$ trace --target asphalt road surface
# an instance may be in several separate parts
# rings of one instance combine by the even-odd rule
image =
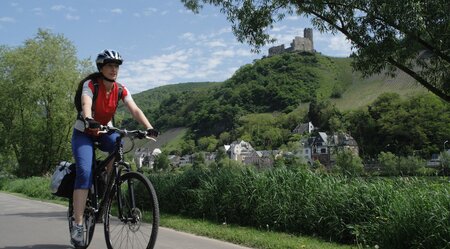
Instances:
[[[73,248],[70,244],[68,226],[66,218],[66,214],[67,208],[61,205],[32,200],[15,196],[0,192],[0,249],[64,249]],[[175,231],[174,230],[160,227],[158,237],[155,248],[158,249],[249,249],[229,243]],[[97,249],[102,249],[106,248],[102,224],[97,224],[93,240],[88,248]]]

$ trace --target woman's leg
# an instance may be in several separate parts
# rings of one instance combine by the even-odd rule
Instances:
[[[93,139],[89,136],[84,133],[74,129],[72,140],[72,146],[73,156],[75,160],[76,164],[76,177],[74,189],[73,200],[74,215],[75,223],[79,225],[83,223],[83,215],[85,207],[87,197],[89,189],[92,184],[92,169],[93,147]]]
[[[83,224],[83,216],[85,208],[86,201],[88,193],[88,189],[75,189],[73,195],[73,217],[76,224],[81,225]]]
[[[99,138],[99,142],[100,144],[99,149],[105,152],[111,153],[114,151],[115,147],[116,140],[119,135],[120,134],[114,133],[110,134],[102,134]],[[108,176],[112,169],[113,160],[107,163],[106,170],[108,172]]]

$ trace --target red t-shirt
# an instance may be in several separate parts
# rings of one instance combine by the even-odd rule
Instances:
[[[93,110],[94,110],[92,115],[94,119],[103,125],[107,125],[112,119],[115,113],[118,103],[117,99],[118,99],[119,86],[116,82],[112,83],[114,84],[109,94],[106,93],[106,89],[104,83],[103,85],[103,80],[99,79],[98,82],[98,90],[97,97],[95,101]],[[93,81],[88,81],[87,86],[92,91],[86,91],[86,82],[83,88],[83,93],[93,97],[94,87]],[[126,96],[128,95],[128,91],[124,86],[123,88],[121,100],[124,101]]]

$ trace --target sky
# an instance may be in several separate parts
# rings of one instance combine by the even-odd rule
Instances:
[[[252,53],[251,46],[238,42],[231,30],[231,25],[217,7],[208,6],[196,14],[185,8],[180,0],[107,0],[0,0],[0,45],[5,45],[12,48],[22,46],[26,40],[34,38],[39,28],[48,30],[54,34],[61,34],[75,46],[78,59],[90,59],[93,64],[98,53],[104,49],[118,50],[125,62],[120,69],[118,81],[127,87],[133,94],[163,85],[190,82],[221,82],[231,77],[238,68],[268,55],[268,47],[284,44],[287,48],[296,36],[303,36],[303,28],[313,28],[310,20],[296,15],[286,17],[283,21],[276,23],[268,34],[277,39],[275,43],[262,48],[261,53]],[[336,57],[349,57],[352,47],[342,34],[334,35],[313,30],[314,48],[324,55]]]

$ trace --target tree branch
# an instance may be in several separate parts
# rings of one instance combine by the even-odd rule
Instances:
[[[398,25],[392,22],[391,22],[387,19],[382,17],[382,16],[379,12],[375,12],[374,19],[382,22],[405,34],[411,38],[415,40],[420,44],[426,49],[430,50],[433,54],[441,58],[447,62],[450,63],[450,56],[449,56],[444,53],[438,48],[437,48],[431,44],[427,41],[423,39],[418,35],[405,29],[404,30]],[[332,6],[342,6],[343,8],[347,8],[359,10],[367,14],[373,11],[376,11],[376,9],[371,10],[363,8],[362,6],[354,5],[342,4],[335,2],[323,1],[322,3],[331,7]],[[300,5],[297,6],[300,7]],[[300,4],[302,3],[297,3]]]
[[[422,85],[427,89],[441,98],[450,103],[450,96],[446,94],[431,84],[425,79],[415,72],[404,65],[398,62],[391,57],[387,57],[386,61],[395,66],[409,75]],[[338,26],[329,19],[317,12],[313,10],[308,10],[308,12],[317,17],[328,23],[329,25],[338,30],[360,47],[365,49],[366,45],[364,44],[355,37],[351,35],[348,31],[342,27]]]

